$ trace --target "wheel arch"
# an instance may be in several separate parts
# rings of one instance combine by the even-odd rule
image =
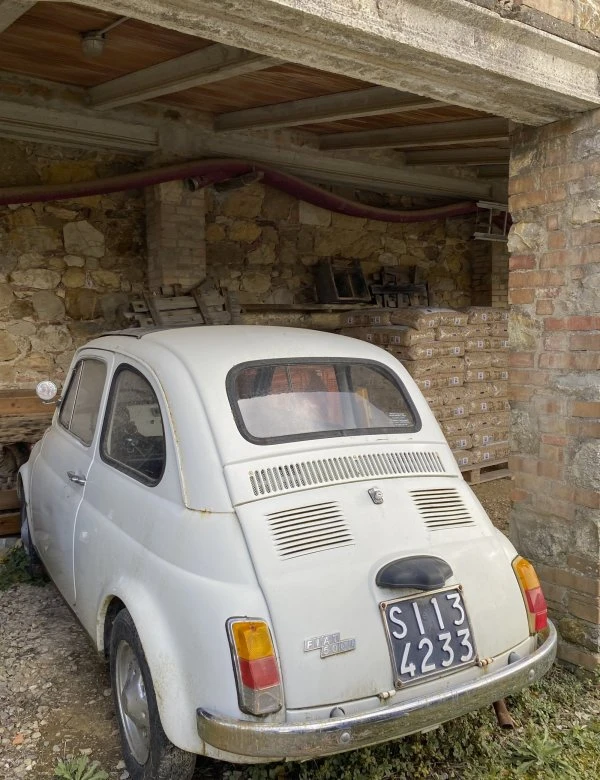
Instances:
[[[172,631],[168,621],[154,602],[150,594],[141,587],[139,583],[129,582],[111,590],[102,600],[98,612],[96,632],[96,642],[98,651],[109,657],[111,631],[116,617],[122,609],[128,609],[141,643],[152,679],[162,726],[169,740],[181,749],[200,754],[205,752],[204,744],[197,734],[195,713],[199,703],[194,700],[184,675],[184,663],[177,653],[177,643],[172,636]]]

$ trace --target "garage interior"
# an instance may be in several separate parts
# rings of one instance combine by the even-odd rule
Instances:
[[[551,606],[563,620],[563,658],[590,667],[600,662],[595,627],[600,620],[597,586],[600,564],[598,546],[564,565],[561,549],[594,532],[599,507],[587,464],[595,455],[582,456],[579,495],[567,494],[566,447],[581,448],[584,430],[554,431],[545,418],[571,415],[571,403],[587,404],[582,425],[599,416],[592,381],[574,379],[562,401],[554,397],[566,387],[542,390],[549,377],[533,369],[594,371],[593,359],[568,367],[547,352],[569,348],[549,339],[539,318],[584,316],[596,310],[592,291],[577,310],[556,306],[561,287],[556,266],[536,257],[572,247],[557,210],[562,182],[543,179],[544,169],[559,165],[559,140],[579,130],[568,117],[595,109],[600,102],[569,84],[561,99],[549,96],[552,79],[534,95],[535,75],[518,100],[510,99],[511,79],[495,90],[487,77],[465,79],[448,69],[445,89],[421,81],[419,91],[393,87],[381,64],[367,68],[358,49],[355,68],[344,62],[339,45],[322,57],[338,67],[320,68],[300,44],[285,58],[286,39],[264,40],[249,26],[234,36],[228,25],[175,13],[170,17],[125,3],[121,11],[56,2],[23,3],[0,1],[0,271],[0,440],[4,455],[4,493],[0,493],[0,533],[15,530],[14,470],[50,418],[30,392],[40,379],[63,380],[75,348],[98,333],[124,325],[124,313],[146,296],[181,294],[205,284],[234,298],[241,322],[338,329],[341,313],[358,307],[357,301],[324,301],[317,288],[318,270],[333,265],[359,269],[368,283],[377,283],[383,270],[399,285],[427,284],[427,300],[402,297],[400,302],[461,309],[474,305],[511,310],[511,387],[514,499],[525,507],[513,530],[526,552],[544,549],[542,567]],[[579,32],[577,66],[583,69],[598,51],[596,35]],[[532,507],[549,482],[563,487],[541,514]],[[512,219],[510,271],[503,217],[509,190],[509,163]],[[527,200],[535,165],[542,172],[534,184],[557,196]],[[217,163],[218,172],[206,172],[206,161],[240,160],[239,172]],[[583,209],[590,198],[591,183],[579,186]],[[175,164],[191,173],[174,177],[166,170]],[[586,181],[597,172],[582,169],[572,177]],[[106,179],[126,176],[126,186],[112,187]],[[547,435],[544,442],[531,443],[532,429]],[[573,223],[574,229],[590,229],[584,215]],[[584,507],[576,515],[560,501]],[[393,221],[389,213],[403,214],[407,221]],[[467,5],[480,14],[485,3]],[[426,211],[414,222],[408,212]],[[597,360],[596,341],[587,345]],[[493,24],[511,21],[495,14]],[[587,530],[575,530],[580,518]]]

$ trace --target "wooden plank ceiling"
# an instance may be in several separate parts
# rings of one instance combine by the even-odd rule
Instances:
[[[289,126],[318,135],[324,148],[345,148],[344,134],[352,133],[352,148],[393,148],[395,128],[403,139],[402,128],[414,127],[418,142],[407,141],[400,144],[408,165],[485,165],[487,173],[491,164],[498,175],[505,176],[508,159],[508,129],[505,120],[491,120],[487,114],[414,96],[374,86],[365,82],[296,65],[263,58],[203,39],[128,19],[106,33],[104,54],[94,59],[84,56],[80,39],[84,33],[105,28],[119,19],[113,14],[69,3],[39,2],[0,33],[0,70],[89,89],[91,104],[101,109],[148,100],[214,114],[216,131],[272,126]],[[462,125],[448,124],[448,144],[435,126],[458,122]],[[276,111],[248,112],[263,107],[279,107]],[[464,124],[464,143],[456,136]],[[382,131],[389,131],[382,144]]]

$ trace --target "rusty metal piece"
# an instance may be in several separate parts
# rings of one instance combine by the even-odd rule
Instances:
[[[498,725],[503,729],[511,730],[515,728],[515,724],[509,712],[504,699],[501,699],[493,703],[494,710],[497,717]]]

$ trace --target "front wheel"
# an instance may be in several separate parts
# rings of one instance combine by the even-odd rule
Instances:
[[[174,746],[166,736],[161,724],[150,672],[140,640],[130,614],[125,609],[118,613],[113,624],[110,645],[110,671],[113,694],[126,766],[132,780],[190,780],[194,771],[197,756]]]

